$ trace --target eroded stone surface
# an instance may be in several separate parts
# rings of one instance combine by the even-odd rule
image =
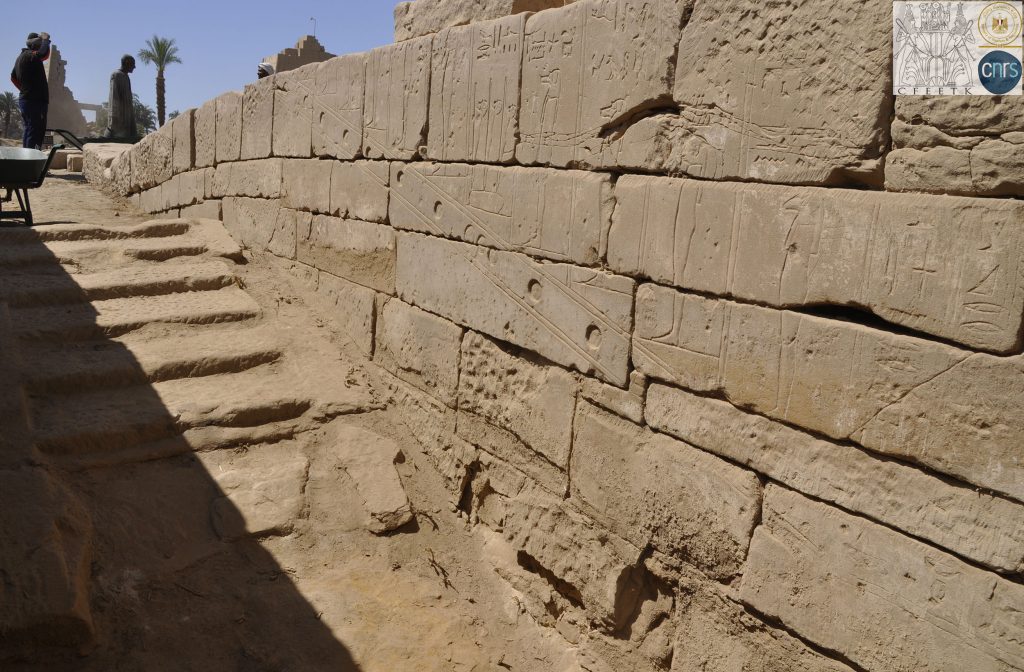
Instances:
[[[519,251],[535,256],[587,265],[595,264],[603,255],[603,246],[614,205],[610,179],[607,175],[539,168],[499,167],[457,164],[405,163],[393,162],[390,223],[397,228],[444,236],[497,249]]]
[[[268,251],[279,256],[294,259],[296,255],[296,230],[301,213],[280,207],[279,201],[242,197],[229,197],[222,200],[224,226],[239,243],[245,247],[259,251]]]
[[[577,167],[617,166],[621,142],[617,127],[630,122],[637,113],[671,103],[674,67],[680,28],[691,4],[686,0],[581,0],[565,7],[532,15],[527,22],[523,64],[520,127],[521,138],[515,155],[519,163]]]
[[[330,213],[332,163],[314,159],[290,159],[284,161],[283,168],[281,193],[282,205],[289,208],[323,214]]]
[[[396,253],[395,232],[388,227],[356,220],[349,220],[320,215],[309,218],[308,213],[303,220],[306,225],[299,225],[297,260],[364,286],[392,295],[395,290],[395,265]]]
[[[608,265],[614,270],[695,291],[739,298],[780,307],[850,305],[869,310],[887,321],[992,352],[1008,353],[1020,350],[1024,315],[1024,239],[1019,222],[1024,221],[1024,205],[1011,201],[943,198],[761,185],[720,184],[644,176],[625,176],[617,181],[615,221],[608,238]]]
[[[739,468],[682,442],[647,431],[588,404],[581,404],[576,418],[571,471],[571,499],[582,503],[614,531],[641,548],[649,543],[659,550],[695,565],[716,578],[726,579],[739,572],[756,521],[760,514],[760,484],[754,473]]]
[[[623,386],[628,382],[628,344],[632,318],[633,280],[599,271],[558,264],[542,264],[516,253],[494,251],[417,234],[400,233],[398,245],[398,292],[402,299],[460,324],[533,351],[553,361]],[[438,274],[436,268],[446,268],[446,273]]]
[[[173,173],[173,143],[170,126],[166,125],[158,131],[147,135],[134,146],[131,151],[133,155],[131,163],[133,191],[147,189],[157,186],[170,179]]]
[[[479,21],[486,21],[523,12],[534,12],[570,4],[574,0],[417,0],[398,3],[394,12],[396,42],[431,34],[453,26],[459,26]]]
[[[467,332],[462,342],[461,369],[458,399],[461,420],[463,412],[475,414],[486,423],[460,423],[459,433],[463,438],[499,456],[522,454],[522,458],[510,462],[522,464],[532,451],[561,470],[567,470],[572,442],[572,423],[578,385],[573,375],[558,367],[531,362],[505,352],[490,340],[473,332]]]
[[[196,146],[195,139],[194,116],[195,110],[189,109],[182,113],[170,122],[171,128],[173,148],[173,173],[178,174],[192,170],[195,164],[195,152]]]
[[[778,619],[818,645],[837,651],[865,669],[911,669],[932,672],[949,669],[1007,671],[1024,666],[1024,645],[1020,640],[1024,587],[966,564],[949,555],[873,523],[810,500],[777,486],[769,486],[764,499],[764,523],[755,533],[739,593],[742,600],[761,612]]]
[[[390,300],[384,306],[379,317],[376,333],[377,346],[375,358],[376,362],[406,382],[434,396],[447,406],[454,407],[459,379],[460,348],[462,343],[462,329],[447,321],[398,300]]]
[[[221,95],[216,100],[216,128],[215,132],[216,150],[216,162],[220,163],[240,160],[242,125],[242,112],[243,96],[241,92],[233,91]]]
[[[767,672],[850,672],[849,667],[816,652],[799,640],[784,631],[774,629],[751,615],[724,595],[720,587],[695,577],[687,577],[680,583],[681,593],[678,603],[680,618],[677,628],[671,672],[705,672],[709,670],[753,670]]]
[[[434,38],[433,46],[427,155],[432,159],[442,161],[476,161],[505,164],[515,159],[515,145],[518,127],[522,51],[526,17],[521,14],[493,21],[446,29]]]
[[[311,64],[272,77],[274,86],[273,121],[273,156],[303,158],[312,156],[313,103],[315,84],[319,64]]]
[[[363,355],[370,357],[374,351],[374,323],[376,311],[376,292],[370,289],[326,272],[317,272],[313,269],[316,276],[316,295],[320,301],[328,306],[326,315],[331,324],[344,333]]]
[[[5,606],[0,611],[0,624],[6,645],[16,645],[22,642],[53,646],[83,646],[92,639],[93,627],[89,593],[92,535],[91,523],[80,502],[42,468],[25,468],[17,470],[0,470],[0,532],[5,540],[0,551],[0,563],[4,568],[4,584],[0,592]]]
[[[425,145],[429,102],[432,37],[425,37],[375,49],[367,54],[363,136],[363,156],[372,159],[412,159],[418,154],[421,146]]]
[[[394,466],[395,462],[400,459],[401,451],[395,442],[374,432],[350,425],[338,429],[335,437],[337,454],[341,465],[355,484],[369,517],[369,528],[373,533],[382,534],[399,528],[414,519],[411,508],[400,478]]]
[[[282,454],[282,446],[256,446],[240,456],[219,451],[202,454],[198,457],[217,484],[222,495],[211,503],[211,519],[219,537],[227,541],[246,537],[288,534],[301,514],[305,504],[304,491],[309,463],[304,455]]]
[[[840,446],[757,415],[747,413],[723,401],[702,397],[657,383],[650,388],[645,416],[649,424],[686,442],[740,464],[810,496],[850,509],[998,570],[1018,573],[1024,565],[1024,531],[1019,523],[1024,513],[1021,505],[942,480],[900,462],[882,460],[851,446]],[[940,411],[935,417],[948,417]]]
[[[350,160],[361,156],[363,131],[363,107],[365,91],[365,76],[366,58],[364,54],[353,54],[334,58],[320,64],[316,72],[312,105],[312,148],[314,156],[323,156]]]
[[[194,111],[195,160],[194,164],[196,168],[205,168],[215,166],[216,160],[217,144],[216,140],[217,118],[217,100],[215,99],[207,102]]]
[[[255,161],[237,162],[218,165],[212,173],[210,196],[214,198],[220,198],[232,196],[244,196],[254,198],[276,199],[281,195],[283,164],[282,159],[264,159]]]
[[[1021,389],[1021,357],[1006,359],[970,353],[937,343],[822,318],[682,294],[661,286],[645,285],[638,290],[633,360],[639,371],[695,391],[723,393],[736,405],[839,439],[853,438],[867,447],[917,461],[976,484],[1019,497],[1021,488],[1019,442],[1020,413],[1011,412],[1006,390]],[[976,366],[989,371],[986,386],[996,372],[1001,383],[983,395],[963,395],[965,389],[979,390],[981,383],[970,383]],[[937,389],[946,390],[956,423],[933,413]]]
[[[835,5],[823,8],[801,3],[783,3],[767,6],[755,0],[745,0],[725,13],[713,2],[698,0],[682,33],[675,75],[674,99],[680,108],[679,116],[668,123],[670,141],[661,149],[672,154],[653,168],[668,169],[707,179],[748,179],[768,182],[826,184],[857,182],[880,185],[879,161],[888,140],[886,122],[892,110],[890,83],[877,75],[890,66],[890,6],[868,3]],[[750,12],[756,12],[761,29],[748,31]],[[833,74],[840,71],[851,74],[838,80]],[[630,160],[627,165],[640,168],[642,161]]]
[[[371,222],[387,222],[389,197],[389,166],[388,162],[372,161],[358,161],[356,162],[334,162],[331,171],[330,213],[336,216]]]
[[[272,153],[274,116],[274,79],[264,78],[246,86],[243,94],[240,156],[241,160],[261,159],[270,157]]]

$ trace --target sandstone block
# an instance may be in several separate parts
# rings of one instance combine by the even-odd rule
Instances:
[[[417,156],[421,146],[425,144],[428,115],[432,37],[427,37],[375,49],[367,54],[363,133],[363,156],[369,159],[379,158],[409,160]]]
[[[177,175],[173,180],[177,185],[174,201],[168,201],[168,207],[183,207],[195,205],[203,201],[205,196],[205,171],[190,171]],[[169,194],[164,194],[166,199]]]
[[[195,138],[194,118],[195,110],[188,109],[170,122],[173,147],[173,173],[178,174],[192,170],[195,165],[195,151],[196,147]]]
[[[101,186],[108,184],[113,185],[114,180],[122,180],[126,189],[122,192],[118,190],[119,195],[127,195],[133,187],[133,177],[131,173],[131,164],[132,146],[118,143],[89,143],[83,153],[83,175],[88,181]],[[127,156],[122,165],[122,170],[127,170],[127,174],[114,173],[113,166],[123,155]]]
[[[867,422],[851,435],[852,439],[873,450],[895,455],[903,455],[941,471],[1024,501],[1024,461],[1020,449],[1024,426],[1019,400],[1024,392],[1024,357],[1005,358],[976,354],[913,389],[910,393],[885,405]]]
[[[539,573],[549,573],[558,580],[560,591],[569,601],[585,609],[590,616],[599,622],[614,623],[621,579],[640,559],[640,552],[628,543],[595,526],[585,517],[571,510],[561,499],[527,484],[518,493],[503,499],[503,536],[521,553],[520,558]]]
[[[681,583],[677,609],[680,616],[674,645],[671,672],[705,672],[713,670],[772,672],[850,672],[851,668],[816,652],[795,637],[767,625],[724,596],[720,587],[697,578],[686,577]]]
[[[1024,129],[1024,107],[1016,97],[962,96],[897,96],[895,100],[895,110],[898,119],[910,124],[925,125],[945,133],[958,136],[995,136]]]
[[[373,290],[325,272],[319,272],[316,294],[328,308],[326,315],[332,326],[346,336],[364,356],[372,357],[374,349],[374,323],[376,311],[376,294]]]
[[[568,470],[572,439],[572,422],[578,385],[574,375],[558,367],[532,362],[505,351],[488,339],[473,332],[467,332],[462,341],[461,370],[458,399],[460,413],[459,434],[465,439],[514,464],[522,464],[533,452],[562,471]],[[465,413],[473,414],[485,422],[466,426],[460,421]],[[515,461],[506,457],[515,454],[524,455]]]
[[[522,54],[526,15],[520,14],[493,21],[446,29],[435,37],[433,46],[427,154],[432,159],[442,161],[474,161],[506,164],[514,160],[518,124]]]
[[[582,0],[562,8],[535,14],[527,20],[522,79],[522,97],[519,126],[521,138],[515,154],[519,163],[571,167],[615,166],[621,145],[616,131],[640,112],[666,105],[671,99],[674,63],[681,27],[690,4],[683,0]]]
[[[535,256],[587,265],[596,264],[601,258],[614,204],[610,176],[579,171],[456,164],[396,163],[392,164],[390,223],[397,228],[444,236],[497,249],[519,251]]]
[[[331,183],[333,166],[331,162],[314,159],[286,159],[283,164],[283,178],[281,191],[282,205],[293,209],[325,214],[330,212]]]
[[[356,162],[334,162],[331,171],[330,213],[336,216],[371,222],[386,222],[388,215],[389,189],[389,166],[388,162],[358,161]]]
[[[975,193],[986,196],[1024,197],[1024,133],[1004,135],[1014,142],[993,139],[984,141],[970,151],[971,171]]]
[[[890,152],[886,160],[885,177],[885,188],[890,191],[919,191],[943,194],[972,194],[974,187],[971,172],[970,152],[949,147],[938,147],[927,151],[915,149],[897,149]]]
[[[398,293],[403,300],[465,326],[533,351],[556,363],[572,367],[623,387],[628,383],[628,344],[632,318],[632,296],[635,284],[631,279],[563,264],[541,264],[519,254],[499,251],[402,232],[398,242]]]
[[[184,219],[208,219],[221,220],[222,216],[221,209],[221,202],[218,200],[207,200],[194,205],[181,208],[180,216]]]
[[[0,533],[5,541],[0,547],[0,565],[4,568],[3,607],[0,611],[0,625],[5,645],[84,646],[92,639],[93,631],[89,592],[92,536],[91,523],[80,502],[41,468],[0,470]]]
[[[170,179],[173,173],[173,144],[169,126],[164,126],[159,131],[151,133],[138,142],[131,150],[133,155],[131,159],[133,190],[139,190],[148,189],[161,184]]]
[[[80,152],[75,154],[69,154],[66,159],[66,170],[70,173],[82,173],[84,165],[84,157]]]
[[[1021,641],[1024,587],[969,565],[949,555],[883,527],[773,485],[766,488],[763,523],[755,533],[739,592],[740,598],[755,609],[782,622],[816,644],[843,655],[864,669],[910,669],[931,672],[950,670],[980,670],[1004,672],[1024,666],[1024,645]]]
[[[207,102],[194,111],[194,119],[195,159],[194,164],[196,168],[214,167],[217,159],[217,144],[216,139],[217,117],[217,98]]]
[[[362,154],[363,124],[363,107],[365,91],[366,54],[353,54],[334,58],[320,64],[315,75],[312,114],[312,148],[314,156],[329,157],[345,160],[357,159]]]
[[[109,168],[110,172],[110,183],[116,193],[122,196],[126,196],[132,193],[133,189],[133,173],[132,168],[133,152],[124,150],[124,145],[121,145],[122,150],[118,155],[114,157]],[[83,174],[87,168],[83,163]],[[88,151],[82,156],[89,157]]]
[[[239,92],[233,91],[221,95],[216,100],[216,128],[215,132],[216,146],[216,164],[240,160],[243,94]]]
[[[210,196],[214,198],[233,196],[274,199],[280,197],[283,178],[283,160],[275,158],[218,165],[213,174]]]
[[[296,229],[301,223],[301,214],[281,207],[278,201],[239,197],[229,197],[222,200],[223,220],[224,226],[235,240],[244,247],[256,251],[265,251],[283,257],[294,259],[296,255]]]
[[[571,473],[571,499],[624,538],[642,549],[649,543],[662,552],[693,564],[715,578],[726,579],[740,572],[749,541],[760,512],[761,486],[754,474],[666,436],[655,434],[587,404],[582,404],[576,416]]]
[[[155,213],[163,211],[167,209],[163,194],[163,184],[146,190],[140,193],[140,202],[139,206],[142,211],[148,213]]]
[[[708,179],[739,179],[798,184],[844,184],[855,182],[880,185],[879,160],[887,148],[891,93],[889,82],[877,75],[891,66],[891,8],[885,4],[867,3],[830,5],[826,8],[800,3],[765,6],[756,0],[744,0],[725,13],[710,2],[695,2],[692,16],[683,29],[675,75],[674,97],[681,110],[660,150],[673,153],[672,160],[658,167]],[[749,30],[749,12],[757,12],[757,22],[765,30]],[[815,49],[816,59],[807,60],[807,49]],[[851,74],[840,79],[832,76],[837,71]]]
[[[224,540],[234,540],[250,536],[282,535],[290,533],[296,520],[300,518],[305,505],[304,490],[309,462],[304,455],[282,454],[280,445],[250,447],[244,454],[238,455],[225,451],[216,451],[197,454],[223,495],[211,502],[211,519],[219,537]]]
[[[1024,205],[1018,202],[757,185],[718,184],[647,176],[624,176],[617,181],[615,219],[608,237],[608,264],[613,270],[696,291],[783,307],[832,305],[861,307],[892,323],[996,353],[1009,353],[1021,350],[1024,307],[1024,232],[1014,223],[1024,221]]]
[[[396,442],[354,425],[346,425],[339,430],[336,437],[336,454],[342,467],[353,480],[369,517],[368,529],[377,534],[382,534],[399,528],[412,520],[413,516],[410,504],[394,465],[400,458],[401,452]]]
[[[871,449],[914,460],[977,485],[1020,497],[1022,461],[1018,451],[1021,414],[1009,410],[1007,390],[1022,389],[1022,357],[1007,359],[962,351],[939,343],[907,337],[844,322],[681,294],[667,288],[645,285],[638,289],[633,361],[640,372],[695,391],[724,393],[735,405],[839,439],[850,438]],[[935,411],[944,403],[955,412],[955,422]],[[975,381],[970,376],[985,370],[991,377]],[[948,402],[943,402],[939,391],[948,391]],[[1000,381],[984,392],[993,379]],[[976,392],[965,397],[964,390]]]
[[[840,446],[770,420],[740,410],[726,402],[698,396],[656,383],[649,390],[645,417],[650,426],[755,471],[810,496],[831,502],[931,542],[992,568],[1014,573],[1024,568],[1024,530],[1019,523],[1024,514],[1022,505],[956,485],[902,463],[881,459],[852,447]]]
[[[454,409],[459,378],[460,349],[464,330],[449,322],[398,300],[394,299],[387,302],[381,311],[376,328],[376,348],[375,361],[380,365],[404,381],[434,396],[447,406]]]
[[[274,98],[275,94],[274,79],[265,78],[246,85],[243,93],[240,156],[241,160],[269,158],[272,154],[272,149],[274,118]]]
[[[312,156],[313,95],[318,64],[312,64],[280,74],[272,78],[274,86],[273,134],[273,156],[290,157],[304,158]]]
[[[300,227],[298,235],[298,260],[324,271],[387,294],[394,294],[396,251],[395,233],[390,227],[364,222],[319,215],[307,219],[308,226]]]
[[[400,2],[394,10],[395,28],[395,41],[398,42],[438,32],[446,28],[499,18],[523,12],[534,12],[570,4],[574,0],[417,0],[413,2]]]
[[[588,377],[584,378],[580,393],[582,397],[592,403],[616,414],[637,424],[642,424],[643,420],[647,381],[646,376],[633,370],[630,375],[629,387],[625,390],[609,385]]]

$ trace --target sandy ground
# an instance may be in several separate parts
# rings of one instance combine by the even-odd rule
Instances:
[[[58,263],[18,266],[23,248],[9,245],[1,272],[24,293],[45,276],[58,286],[67,276],[104,300],[87,302],[95,329],[77,323],[71,307],[56,315],[44,299],[23,298],[11,317],[22,351],[36,442],[71,495],[71,508],[89,520],[82,586],[96,635],[79,650],[37,645],[0,649],[0,668],[13,671],[354,670],[579,670],[574,650],[552,630],[539,627],[523,612],[518,595],[495,574],[489,555],[495,541],[455,512],[441,481],[395,411],[381,404],[382,375],[314,311],[304,286],[269,260],[226,261],[213,244],[197,255],[194,245],[207,234],[191,230],[181,234],[155,233],[135,241],[76,241],[45,244]],[[113,202],[75,176],[57,172],[32,196],[39,232],[86,224],[122,229],[148,221],[125,204]],[[408,503],[375,519],[371,500],[404,501]],[[381,534],[381,518],[393,526],[397,516],[402,524]]]

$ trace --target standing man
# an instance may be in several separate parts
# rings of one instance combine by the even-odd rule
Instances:
[[[138,133],[136,125],[134,102],[129,74],[133,72],[136,66],[135,59],[130,55],[124,55],[121,59],[121,68],[111,73],[110,86],[107,135],[111,140],[134,142],[138,139]]]
[[[19,92],[19,107],[24,124],[23,148],[40,149],[45,135],[49,98],[49,89],[43,64],[50,56],[50,34],[44,33],[29,33],[26,42],[26,48],[22,49],[11,72],[11,81]]]

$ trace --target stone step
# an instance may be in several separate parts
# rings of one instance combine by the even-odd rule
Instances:
[[[129,226],[106,226],[86,224],[63,224],[41,225],[30,228],[0,228],[0,244],[7,246],[14,244],[27,244],[66,241],[99,240],[118,240],[174,236],[188,233],[191,227],[188,222],[177,220],[160,220]]]
[[[165,295],[174,293],[217,290],[234,284],[236,276],[224,262],[217,260],[202,260],[193,262],[171,263],[157,266],[145,265],[101,273],[74,275],[64,273],[28,274],[0,277],[0,299],[5,300],[13,307],[50,306],[122,298]]]
[[[207,324],[242,321],[260,316],[260,309],[253,299],[236,286],[212,291],[179,293],[160,296],[111,299],[92,303],[66,306],[23,308],[11,310],[16,335],[25,340],[36,339],[70,341],[119,336],[153,323],[192,324]]]
[[[282,357],[282,351],[273,335],[264,328],[203,331],[195,334],[184,332],[157,340],[147,340],[136,343],[113,340],[92,341],[72,344],[44,343],[24,348],[22,359],[26,389],[36,394],[102,389],[239,372],[277,361]]]
[[[115,390],[96,390],[81,394],[49,395],[30,404],[36,433],[36,446],[47,455],[72,457],[123,450],[134,446],[177,436],[190,429],[202,427],[258,428],[263,425],[298,418],[318,405],[317,392],[300,377],[281,372],[279,366],[260,366],[240,373],[133,386]]]

